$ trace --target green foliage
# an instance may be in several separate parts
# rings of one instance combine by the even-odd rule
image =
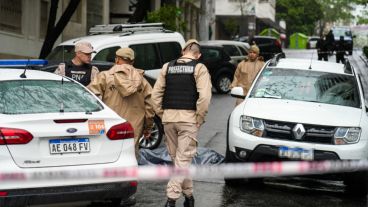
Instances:
[[[339,21],[343,21],[347,22],[354,18],[351,12],[352,12],[353,8],[352,6],[354,2],[358,1],[360,0],[318,0],[318,1],[322,8],[323,14],[323,18],[320,20],[324,23],[323,24],[327,23],[331,23]]]
[[[182,19],[181,17],[182,11],[181,9],[176,7],[177,6],[169,5],[165,5],[158,10],[151,12],[148,13],[147,18],[147,22],[153,23],[156,22],[161,22],[165,24],[165,28],[173,31],[177,31],[181,32],[186,30],[186,24]],[[178,21],[178,25],[177,27],[177,23]]]
[[[238,22],[236,21],[232,18],[230,19],[226,19],[224,23],[225,29],[228,34],[232,37],[236,35],[238,31]]]
[[[276,17],[279,21],[282,19],[286,21],[287,29],[286,35],[291,36],[289,35],[297,32],[302,33],[309,35],[313,35],[315,27],[317,21],[323,17],[323,12],[320,5],[319,0],[292,0],[294,1],[286,0],[276,0]]]

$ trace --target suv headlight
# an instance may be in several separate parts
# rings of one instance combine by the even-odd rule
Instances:
[[[255,136],[262,137],[264,130],[264,125],[263,120],[247,116],[242,115],[240,118],[240,130],[246,133],[251,134]]]
[[[344,127],[340,127],[339,129],[338,127],[334,135],[334,141],[336,145],[351,144],[356,143],[358,142],[360,138],[361,130],[359,127],[349,128]]]

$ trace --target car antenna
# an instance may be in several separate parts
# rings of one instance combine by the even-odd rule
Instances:
[[[64,92],[63,87],[64,83],[64,79],[63,75],[61,81],[61,85],[62,95],[63,97],[60,104],[60,108],[59,112],[62,113],[64,113],[64,102],[63,104]]]
[[[27,63],[23,72],[20,76],[20,78],[27,78],[26,73],[28,66],[29,68],[29,64],[30,60],[28,59],[27,59]]]
[[[60,104],[60,108],[59,112],[61,113],[64,113],[64,108],[63,97]],[[64,98],[64,91],[63,87],[64,83],[64,75],[62,75],[61,85],[62,95]],[[62,47],[62,60],[65,65],[63,66],[66,67],[66,65],[64,61],[65,60],[64,57],[65,49],[63,44]],[[64,70],[65,72],[65,69]]]
[[[311,60],[310,59],[310,64],[308,69],[312,69],[312,63],[314,52],[313,50]]]

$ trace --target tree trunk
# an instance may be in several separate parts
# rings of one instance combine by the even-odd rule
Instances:
[[[40,53],[39,58],[42,59],[46,58],[47,55],[51,52],[54,45],[56,41],[64,29],[74,13],[78,6],[80,2],[80,0],[71,0],[68,5],[66,9],[60,18],[56,25],[55,26],[56,17],[56,13],[59,0],[52,0],[51,2],[51,6],[49,16],[48,27],[46,36],[42,47]]]

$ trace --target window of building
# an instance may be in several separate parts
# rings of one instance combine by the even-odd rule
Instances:
[[[89,0],[87,6],[87,33],[92,26],[100,24],[103,24],[103,1],[99,0]]]
[[[44,38],[46,36],[47,30],[48,20],[50,5],[48,0],[43,0],[41,1],[40,16],[40,38]]]
[[[82,21],[82,2],[80,2],[72,17],[71,18],[71,22],[77,23],[81,23]]]
[[[22,34],[21,28],[22,22],[22,0],[11,0],[13,1],[5,0],[0,0],[0,30],[10,32]]]

